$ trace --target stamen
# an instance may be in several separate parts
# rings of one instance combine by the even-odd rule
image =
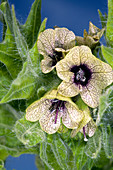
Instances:
[[[92,74],[91,70],[89,69],[87,65],[83,64],[78,65],[80,66],[76,66],[76,65],[71,68],[70,71],[74,73],[74,79],[73,79],[75,84],[77,85],[81,84],[79,85],[86,86],[88,84],[91,78]]]
[[[56,109],[56,114],[55,119],[55,123],[56,125],[58,114],[58,112],[60,108],[59,108],[61,104],[61,101],[59,99]]]
[[[55,118],[55,125],[57,123],[58,113],[59,111],[64,110],[65,105],[64,107],[64,101],[56,99],[52,99],[51,101],[51,105],[49,109],[51,113],[52,115],[52,113],[56,113]]]
[[[86,137],[85,131],[85,127],[83,127],[83,131],[84,137],[84,141],[88,141],[88,139]]]
[[[52,66],[55,66],[57,62],[64,58],[63,55],[63,53],[62,52],[53,50],[53,54],[48,56],[53,60],[52,62]]]
[[[56,125],[58,114],[59,109],[57,107],[56,111],[55,122]]]
[[[86,79],[84,71],[80,68],[76,75],[76,78],[79,82],[79,80],[83,82],[85,82]]]

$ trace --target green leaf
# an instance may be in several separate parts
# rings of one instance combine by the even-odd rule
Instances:
[[[84,139],[79,140],[75,140],[69,137],[71,136],[66,134],[69,134],[67,133],[62,135],[54,134],[52,135],[48,135],[47,139],[48,140],[40,144],[40,157],[46,165],[48,168],[46,169],[63,169],[67,170],[69,169],[76,170],[80,169],[81,170],[87,170],[87,169],[91,170],[91,169],[93,165],[93,160],[86,155],[86,146],[88,146],[88,143],[86,143],[82,140]],[[63,140],[62,138],[63,136]],[[74,155],[72,154],[74,153]],[[73,150],[73,153],[72,152]]]
[[[19,149],[15,147],[20,145],[20,143],[15,136],[15,135],[12,131],[14,125],[16,120],[17,120],[18,117],[19,119],[19,115],[10,105],[6,104],[7,105],[0,105],[0,151],[2,152],[4,150],[6,151],[5,155],[12,154],[12,155],[19,152],[18,150]]]
[[[12,20],[12,16],[9,4],[7,3],[9,2],[4,1],[6,2],[3,2],[0,6],[0,8],[2,12],[3,16],[5,19],[5,21],[8,28],[9,26],[9,29],[13,35],[13,27]]]
[[[8,2],[8,0],[1,0],[1,3],[6,2]]]
[[[54,71],[48,74],[43,74],[41,71],[40,64],[40,60],[41,62],[42,57],[38,52],[37,47],[37,43],[35,43],[34,47],[29,51],[29,55],[27,61],[24,63],[22,71],[19,73],[17,79],[14,80],[11,85],[10,89],[6,95],[1,101],[0,103],[5,103],[13,100],[20,99],[30,99],[36,92],[37,91],[37,95],[40,96],[40,94],[43,89],[45,89],[45,93],[46,92],[52,89],[57,87],[61,81],[58,77],[56,73]],[[41,25],[41,30],[43,30],[42,26]],[[45,23],[46,20],[44,20],[44,24]],[[44,28],[44,25],[42,22],[43,26]],[[42,90],[38,90],[40,89],[41,88]]]
[[[93,160],[88,157],[87,160],[87,162],[85,164],[82,168],[82,170],[94,170],[92,168],[94,165]]]
[[[106,47],[102,45],[101,47],[103,56],[104,56],[104,58],[111,66],[113,69],[113,48],[107,47]]]
[[[13,28],[15,37],[15,41],[17,46],[18,52],[22,60],[25,61],[25,60],[28,56],[29,55],[28,51],[28,47],[25,39],[21,33],[18,25],[16,19],[14,8],[13,4],[12,7],[12,12],[13,24]]]
[[[113,84],[112,86],[108,88],[105,92],[100,98],[99,109],[97,117],[96,124],[98,124],[98,125],[102,123],[107,124],[113,125]]]
[[[5,149],[1,149],[0,147],[0,160],[1,160],[5,161],[6,159],[9,155]]]
[[[97,158],[94,160],[95,170],[97,168],[107,169],[106,167],[109,166],[111,164],[111,160],[106,157],[104,150],[102,147],[100,152]],[[108,169],[109,169],[109,168]]]
[[[20,56],[18,54],[13,33],[12,24],[11,25],[12,21],[11,12],[9,6],[6,2],[5,2],[0,5],[2,6],[0,6],[4,16],[5,22],[7,26],[7,30],[5,34],[5,38],[3,42],[1,43],[0,44],[0,60],[6,67],[8,71],[12,78],[18,77],[17,76],[17,75],[21,68],[21,63]]]
[[[76,146],[75,150],[75,154],[74,158],[75,156],[76,165],[77,169],[80,169],[81,170],[84,166],[86,164],[87,160],[88,159],[86,154],[85,153],[86,149],[85,151],[86,147],[85,149],[85,142],[81,141],[76,141],[75,144],[75,148]]]
[[[49,169],[57,169],[61,170],[64,169],[66,170],[71,169],[75,169],[75,164],[73,155],[71,151],[67,145],[65,143],[60,137],[60,135],[56,134],[52,135],[48,135],[47,142],[43,142],[40,146],[40,157],[46,165],[48,168]]]
[[[45,18],[41,24],[39,31],[39,33],[43,32],[45,30],[46,26],[47,18]]]
[[[34,146],[38,143],[43,142],[46,138],[45,133],[41,130],[38,122],[34,123],[28,121],[24,118],[20,119],[16,122],[14,130],[15,130],[16,135],[18,139],[19,140],[25,145],[28,147]]]
[[[103,156],[104,155],[106,155],[106,158],[103,158],[104,159],[106,159],[106,162],[110,160],[109,159],[113,158],[113,141],[112,143],[113,139],[113,127],[112,129],[113,125],[113,84],[112,86],[108,88],[100,98],[100,101],[98,114],[97,121],[98,125],[100,125],[102,132],[102,140],[104,152]],[[101,159],[102,155],[100,155]],[[103,160],[99,160],[101,161]],[[109,167],[108,169],[110,169]]]
[[[11,40],[12,41],[10,38],[12,37],[10,35],[9,40],[8,38],[5,43],[1,43],[0,46],[0,61],[5,64],[6,67],[12,78],[16,78],[19,71],[20,71],[21,67],[21,62],[18,58],[17,60],[14,55],[16,54],[13,55],[13,51],[12,52],[12,55],[11,53],[11,49],[10,50],[9,52],[9,49],[7,48],[12,48],[12,49],[13,50],[13,48],[13,47],[10,47],[11,43],[12,44]],[[10,42],[8,43],[8,39]],[[7,33],[8,35],[8,30]],[[9,46],[9,47],[8,46],[9,43]]]
[[[108,159],[109,157],[109,159],[113,158],[113,128],[110,127],[110,125],[104,126],[105,125],[101,125],[102,131],[103,142],[103,146],[105,151],[105,153]]]
[[[2,11],[2,15],[1,18],[2,16],[1,20],[2,18],[3,27],[3,31],[2,40],[4,40],[6,35],[7,25],[9,25],[9,28],[12,34],[13,34],[12,23],[12,17],[9,5],[7,1],[2,1],[1,6],[0,4],[1,13]]]
[[[86,150],[87,142],[84,142],[83,136],[82,133],[79,132],[76,136],[77,137],[71,138],[70,137],[70,133],[68,130],[68,133],[62,134],[61,135],[61,139],[62,137],[63,141],[65,141],[73,153],[74,159],[74,167],[76,170],[80,169],[81,170],[87,170],[89,168],[90,170],[93,165],[93,163],[92,159],[87,156],[85,152]]]
[[[12,78],[11,77],[7,71],[4,65],[0,63],[0,100],[3,96],[4,98],[4,95],[6,95],[10,87],[11,81],[12,83]]]
[[[4,163],[0,158],[0,169],[4,167]]]
[[[101,22],[102,28],[104,28],[106,26],[107,22],[107,14],[105,12],[104,16],[99,9],[98,11]]]
[[[10,89],[6,95],[1,101],[0,103],[3,103],[14,100],[15,99],[22,99],[27,98],[34,94],[33,91],[34,91],[36,87],[35,84],[35,80],[34,78],[28,69],[27,64],[27,62],[25,62],[23,66],[23,68],[21,72],[20,72],[18,76],[12,83]]]
[[[4,19],[2,10],[0,8],[0,22],[2,22],[3,24]]]
[[[46,143],[42,143],[41,145],[40,143],[40,157],[46,165],[48,168],[46,169],[50,169],[55,168],[56,170],[56,168],[60,170],[61,170],[61,169],[58,163],[57,162],[53,152],[51,148],[51,146]]]
[[[26,148],[17,138],[14,131],[14,125],[17,119],[19,119],[21,116],[22,115],[13,108],[13,107],[8,104],[3,104],[5,105],[0,105],[0,154],[1,152],[0,157],[0,159],[4,160],[8,155],[17,156],[18,156],[23,153],[32,153],[36,154],[37,152],[37,148],[33,147],[34,148]]]
[[[42,160],[41,160],[39,155],[36,155],[35,161],[36,167],[40,170],[45,170],[45,166]]]
[[[32,48],[35,43],[37,39],[38,34],[41,23],[41,0],[35,0],[33,4],[32,5],[29,15],[25,24],[21,26],[21,27],[23,34],[24,35],[29,48]]]
[[[87,144],[85,148],[85,151],[86,155],[92,159],[96,159],[98,156],[100,152],[102,145],[101,132],[97,129],[93,137],[89,138]]]
[[[108,42],[111,46],[112,48],[113,46],[113,18],[112,20],[113,16],[113,0],[108,0],[108,16],[107,23],[106,36]]]
[[[30,65],[26,62],[25,62],[22,70],[19,74],[17,78],[13,81],[10,89],[8,93],[4,97],[1,101],[0,103],[4,103],[17,99],[29,99],[35,94],[37,89],[41,89],[39,88],[44,87],[45,91],[45,92],[53,88],[57,87],[60,82],[60,80],[57,76],[57,75],[52,72],[47,75],[42,74],[38,74],[38,71],[36,70],[39,70],[37,62],[35,63],[32,62],[33,65],[30,64]],[[43,89],[38,91],[37,92],[38,94],[36,95],[40,96],[40,94]],[[37,56],[38,55],[34,56],[37,57]]]

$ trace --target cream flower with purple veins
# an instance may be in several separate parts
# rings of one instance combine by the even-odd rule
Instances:
[[[73,48],[70,51],[63,60],[58,63],[57,62],[56,68],[58,76],[64,81],[59,85],[58,90],[59,93],[64,96],[69,97],[73,97],[79,94],[80,93],[82,100],[88,105],[93,108],[97,107],[99,103],[99,97],[101,93],[102,89],[109,85],[113,82],[113,73],[112,69],[108,64],[103,62],[95,57],[91,52],[90,48],[86,46],[77,46]]]
[[[57,63],[58,62],[62,59],[64,58],[65,54],[66,53],[72,48],[75,46],[75,34],[71,31],[70,31],[66,28],[55,28],[54,30],[52,29],[47,29],[39,35],[37,43],[37,45],[39,53],[43,55],[44,57],[44,58],[41,62],[41,68],[43,73],[47,73],[54,69]]]
[[[43,130],[48,133],[51,134],[55,133],[59,128],[60,126],[60,121],[62,117],[62,123],[68,128],[73,129],[77,128],[81,120],[82,120],[84,116],[82,111],[78,109],[77,105],[72,102],[70,98],[68,98],[64,97],[59,94],[58,94],[57,90],[52,90],[52,91],[48,93],[43,97],[40,100],[36,101],[32,104],[26,109],[26,119],[29,121],[34,122],[39,120],[40,125],[42,129]]]

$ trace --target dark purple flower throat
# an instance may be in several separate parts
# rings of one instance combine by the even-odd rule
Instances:
[[[65,101],[60,100],[56,99],[52,99],[51,102],[52,104],[50,108],[49,109],[51,113],[55,111],[56,112],[55,121],[55,125],[57,121],[58,112],[61,110],[64,110],[65,106]]]
[[[91,78],[92,73],[91,70],[86,66],[88,65],[82,64],[79,66],[74,66],[69,70],[74,73],[74,83],[78,85],[79,84],[83,85],[81,86],[86,86]]]
[[[53,54],[48,56],[51,58],[52,58],[52,66],[55,66],[59,60],[60,61],[62,58],[63,60],[63,56],[62,52],[60,52],[53,50]]]

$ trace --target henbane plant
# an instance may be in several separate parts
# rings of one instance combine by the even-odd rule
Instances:
[[[9,155],[16,157],[25,153],[36,154],[36,164],[39,170],[42,169],[67,170],[71,169],[75,170],[103,168],[104,170],[107,166],[108,170],[113,167],[113,81],[113,39],[112,41],[113,33],[113,2],[108,0],[108,15],[103,16],[99,10],[99,13],[102,25],[102,29],[97,28],[92,22],[89,23],[89,33],[84,29],[84,37],[79,36],[67,28],[46,28],[47,19],[41,22],[41,0],[35,0],[31,8],[31,10],[24,25],[21,25],[16,18],[14,6],[10,7],[7,0],[2,0],[0,6],[0,20],[3,25],[3,31],[2,40],[0,44],[0,169],[5,170],[4,162]],[[103,46],[99,41],[103,34],[105,37],[107,46]]]

